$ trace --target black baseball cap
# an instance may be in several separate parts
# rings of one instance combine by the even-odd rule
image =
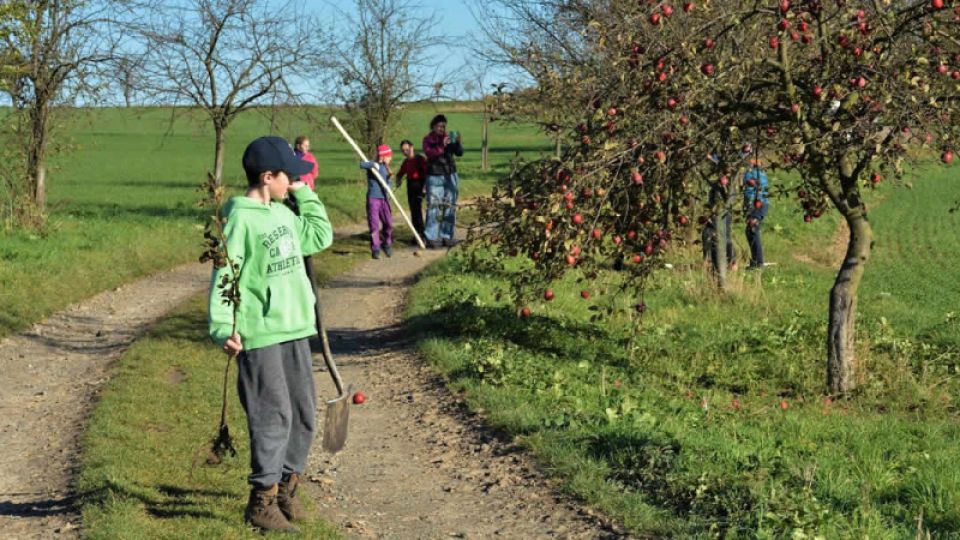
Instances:
[[[269,171],[283,171],[292,179],[313,171],[313,164],[302,160],[297,157],[287,141],[281,137],[273,136],[264,136],[256,139],[249,144],[245,150],[242,160],[243,167],[248,177]]]

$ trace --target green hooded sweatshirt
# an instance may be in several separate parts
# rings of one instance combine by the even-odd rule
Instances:
[[[227,248],[229,257],[240,267],[239,291],[240,295],[236,329],[242,340],[244,349],[249,350],[316,335],[315,296],[303,265],[303,257],[321,251],[332,244],[333,230],[323,204],[311,189],[304,187],[292,192],[302,214],[298,216],[280,202],[273,201],[268,205],[244,196],[233,197],[225,207]],[[233,323],[233,308],[224,303],[220,283],[231,271],[228,265],[213,271],[209,301],[209,331],[212,338],[221,345],[230,337]]]

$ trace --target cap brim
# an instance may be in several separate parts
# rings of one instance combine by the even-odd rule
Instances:
[[[297,177],[305,175],[313,171],[313,164],[309,162],[295,158],[294,157],[284,168],[284,172],[286,172],[288,176]]]

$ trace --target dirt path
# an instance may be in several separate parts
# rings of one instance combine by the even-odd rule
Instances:
[[[406,293],[421,268],[444,254],[433,250],[416,257],[407,247],[390,259],[366,262],[350,274],[330,284],[322,293],[335,354],[343,367],[344,377],[369,394],[370,402],[353,410],[348,448],[333,458],[315,454],[310,475],[317,481],[310,485],[326,516],[352,536],[388,538],[619,538],[611,526],[556,495],[527,457],[516,448],[488,433],[412,352],[413,343],[405,338],[399,325]],[[78,464],[80,439],[96,393],[109,376],[109,367],[148,327],[194,294],[208,287],[209,266],[191,263],[108,291],[68,308],[26,331],[0,341],[0,371],[5,375],[0,394],[0,526],[3,538],[74,538],[79,536],[79,517],[70,485]],[[317,374],[321,396],[329,396],[331,387],[323,372]],[[338,236],[358,233],[363,227],[338,228]]]
[[[28,330],[0,342],[0,370],[4,381],[0,389],[0,530],[5,538],[73,537],[77,535],[78,517],[69,485],[78,463],[80,437],[94,396],[108,376],[107,367],[154,322],[179,304],[208,286],[210,269],[208,265],[192,264],[151,276],[98,295],[59,313]]]
[[[335,456],[325,455],[317,444],[308,472],[310,492],[318,500],[322,515],[352,537],[412,539],[457,538],[621,538],[611,525],[559,496],[522,450],[490,433],[416,356],[411,338],[404,334],[401,322],[406,295],[418,272],[444,252],[429,251],[415,257],[411,249],[402,249],[389,259],[364,263],[320,292],[333,350],[344,379],[365,392],[368,402],[361,406],[352,406],[347,448]],[[326,373],[317,373],[318,392],[323,400],[333,396],[332,386]]]

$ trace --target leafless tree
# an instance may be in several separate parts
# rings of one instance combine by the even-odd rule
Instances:
[[[545,80],[559,80],[585,63],[596,60],[583,36],[587,30],[575,13],[573,4],[559,0],[491,0],[471,6],[480,36],[472,41],[478,44],[473,55],[501,74],[500,78],[509,83],[500,88],[496,98],[497,116],[504,122],[532,123],[538,125],[555,142],[555,153],[558,159],[562,152],[564,137],[570,127],[580,120],[576,100],[557,102],[549,97],[540,84]]]
[[[27,187],[37,211],[42,215],[46,205],[46,161],[50,154],[56,106],[82,96],[90,97],[103,87],[102,71],[116,58],[120,39],[117,24],[129,6],[121,0],[9,0],[3,3],[9,17],[4,19],[8,30],[2,33],[5,57],[9,62],[4,85],[12,100],[18,122],[16,139],[23,149]]]
[[[355,0],[355,14],[341,14],[343,31],[336,43],[334,62],[342,85],[338,88],[338,96],[350,113],[350,121],[371,150],[385,141],[390,128],[397,119],[396,113],[403,103],[415,99],[419,94],[437,93],[442,86],[434,80],[426,80],[424,73],[435,67],[427,49],[440,40],[437,17],[424,14],[424,10],[417,4],[408,0]]]
[[[215,134],[213,174],[218,184],[222,182],[226,129],[237,116],[252,107],[280,99],[289,103],[298,101],[290,82],[294,76],[306,80],[323,68],[323,42],[316,19],[298,2],[273,2],[266,0],[189,0],[170,7],[159,1],[139,30],[146,39],[147,57],[144,81],[152,97],[160,102],[198,107],[208,116]]]
[[[125,107],[129,107],[133,106],[136,98],[141,93],[144,86],[142,81],[145,57],[141,54],[127,54],[117,59],[114,63],[114,80],[119,86],[119,91]]]
[[[481,171],[486,172],[490,171],[489,158],[489,136],[490,124],[496,120],[499,113],[502,109],[501,104],[503,98],[506,94],[507,83],[487,84],[488,73],[487,66],[478,67],[474,66],[470,69],[471,78],[464,85],[464,90],[467,98],[477,100],[481,106]]]

